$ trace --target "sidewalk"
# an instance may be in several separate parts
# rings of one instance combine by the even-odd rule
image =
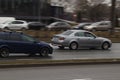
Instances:
[[[86,64],[96,64],[111,63],[119,63],[120,62],[120,58],[110,58],[106,59],[102,58],[104,59],[76,59],[62,60],[6,60],[2,61],[4,60],[0,61],[0,68],[8,68],[23,67],[32,67],[47,66],[55,66],[60,65],[58,66],[63,65],[71,65]]]

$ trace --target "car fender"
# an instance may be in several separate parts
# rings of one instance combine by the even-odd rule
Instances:
[[[10,48],[6,45],[2,45],[1,44],[0,49],[4,47],[9,49]]]
[[[7,24],[2,24],[1,23],[0,28],[3,29],[7,26],[9,25]]]
[[[53,48],[49,46],[43,46],[39,48],[41,49],[40,50],[43,48],[48,48],[49,50],[49,54],[52,54],[53,52]]]
[[[110,41],[104,40],[101,45],[102,47],[103,43],[107,42],[108,44],[109,42],[110,48],[112,46],[112,42]]]
[[[106,38],[102,37],[97,37],[98,41],[99,39],[101,43],[100,46],[104,45],[102,44],[106,42],[107,42],[111,45],[112,45],[112,41]]]

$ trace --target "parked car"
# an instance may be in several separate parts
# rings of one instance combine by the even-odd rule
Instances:
[[[44,24],[40,22],[29,22],[28,24],[28,28],[34,30],[46,29],[46,24]]]
[[[11,21],[7,21],[1,24],[0,25],[0,29],[10,29],[19,30],[23,30],[28,29],[28,23],[26,21],[22,20],[15,20]]]
[[[38,54],[42,56],[47,56],[48,54],[52,54],[53,49],[52,48],[50,45],[44,42],[37,40],[34,38],[30,36],[23,33],[13,32],[0,32],[0,56],[4,58],[9,56],[10,53],[15,53],[13,54],[18,53],[23,53],[27,54],[32,55]]]
[[[95,31],[98,30],[110,30],[111,28],[111,22],[109,21],[99,21],[101,22],[97,22],[90,25],[89,26],[85,26],[84,29],[87,30]]]
[[[68,30],[60,34],[56,35],[52,38],[52,44],[59,47],[59,48],[64,49],[64,47],[69,47],[69,49],[75,50],[81,48],[100,48],[106,50],[110,48],[112,44],[111,40],[110,40],[106,38],[99,37],[92,33],[88,31],[84,30]]]
[[[49,29],[70,29],[71,27],[71,25],[65,22],[53,22],[55,23],[52,23],[46,27]]]
[[[73,29],[77,29],[77,30],[81,29],[84,30],[84,27],[92,24],[93,23],[87,22],[83,22],[85,23],[80,23],[77,25],[73,27]]]

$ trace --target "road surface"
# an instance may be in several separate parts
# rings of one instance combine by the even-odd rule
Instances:
[[[37,56],[29,57],[28,55],[24,54],[20,54],[14,55],[16,54],[12,54],[7,58],[0,58],[0,60],[15,60],[30,59],[38,59],[53,60],[61,60],[76,59],[96,59],[100,58],[98,59],[107,58],[120,58],[120,43],[113,43],[113,45],[111,49],[107,50],[92,50],[86,49],[74,50],[70,50],[66,48],[67,49],[61,50],[56,47],[54,47],[54,50],[53,54],[52,54],[47,57],[41,57]]]
[[[43,67],[39,67],[23,68],[16,68],[4,69],[0,69],[0,80],[120,80],[120,64],[100,64],[98,65],[82,65],[66,66],[55,66]]]

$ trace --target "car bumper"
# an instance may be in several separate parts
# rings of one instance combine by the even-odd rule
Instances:
[[[67,47],[67,43],[63,42],[52,42],[51,44],[54,46],[63,46]]]

